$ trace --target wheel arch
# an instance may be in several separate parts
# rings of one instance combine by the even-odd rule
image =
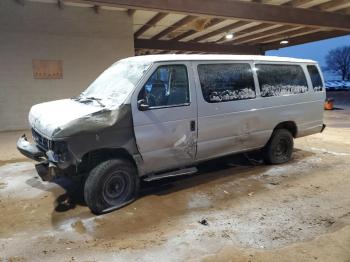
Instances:
[[[79,166],[79,169],[86,170],[86,171],[90,170],[96,166],[100,163],[104,161],[117,158],[122,159],[124,159],[130,161],[138,170],[138,166],[134,158],[130,152],[124,148],[99,148],[101,149],[96,149],[88,152],[83,155],[82,160]]]
[[[296,138],[298,133],[298,129],[296,123],[293,121],[286,121],[282,122],[278,123],[273,130],[274,131],[278,129],[285,129],[291,132],[292,136],[295,138]]]

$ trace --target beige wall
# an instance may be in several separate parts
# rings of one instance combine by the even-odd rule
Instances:
[[[134,54],[132,27],[132,21],[126,12],[120,11],[100,10],[97,15],[91,8],[65,6],[61,10],[54,4],[27,2],[22,7],[13,0],[0,0],[0,130],[11,130],[28,128],[27,118],[30,107],[34,104],[46,101],[70,97],[78,94],[88,86],[104,69],[117,60]],[[57,80],[37,80],[33,79],[32,59],[52,59],[63,60],[63,79]]]

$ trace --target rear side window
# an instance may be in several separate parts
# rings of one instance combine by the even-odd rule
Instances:
[[[321,77],[317,67],[313,65],[308,65],[307,68],[308,72],[310,76],[314,92],[315,91],[322,91],[323,85]]]
[[[210,103],[222,102],[255,98],[255,89],[253,76],[251,68],[249,64],[238,63],[236,64],[202,64],[198,65],[198,71],[200,83],[204,99]]]
[[[278,96],[294,94],[304,93],[308,91],[307,81],[305,75],[301,66],[297,65],[268,64],[256,64],[257,74],[260,86],[261,97],[265,97]]]

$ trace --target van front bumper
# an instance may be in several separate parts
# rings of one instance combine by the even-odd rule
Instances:
[[[38,148],[35,144],[31,144],[27,139],[26,135],[24,134],[18,139],[17,144],[17,149],[25,156],[36,161],[41,161],[44,159],[45,155],[45,153]]]
[[[25,156],[41,163],[36,164],[35,167],[38,174],[42,179],[44,181],[52,181],[54,177],[60,173],[59,169],[54,162],[50,161],[50,160],[44,152],[38,148],[35,144],[31,144],[27,139],[26,135],[25,134],[21,136],[17,142],[17,149]]]

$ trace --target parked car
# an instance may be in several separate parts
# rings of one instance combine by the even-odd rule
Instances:
[[[195,173],[200,162],[230,154],[260,149],[267,164],[285,163],[291,159],[294,138],[322,132],[325,126],[323,122],[323,104],[325,100],[325,89],[322,75],[316,61],[262,56],[205,55],[154,55],[127,58],[115,63],[98,77],[88,88],[77,97],[38,104],[32,107],[29,114],[29,119],[35,144],[29,143],[24,135],[17,143],[18,150],[30,158],[40,162],[35,166],[39,175],[45,180],[52,180],[55,176],[84,177],[84,195],[86,203],[93,212],[98,214],[118,208],[134,200],[138,192],[140,179],[153,180],[168,177]]]

